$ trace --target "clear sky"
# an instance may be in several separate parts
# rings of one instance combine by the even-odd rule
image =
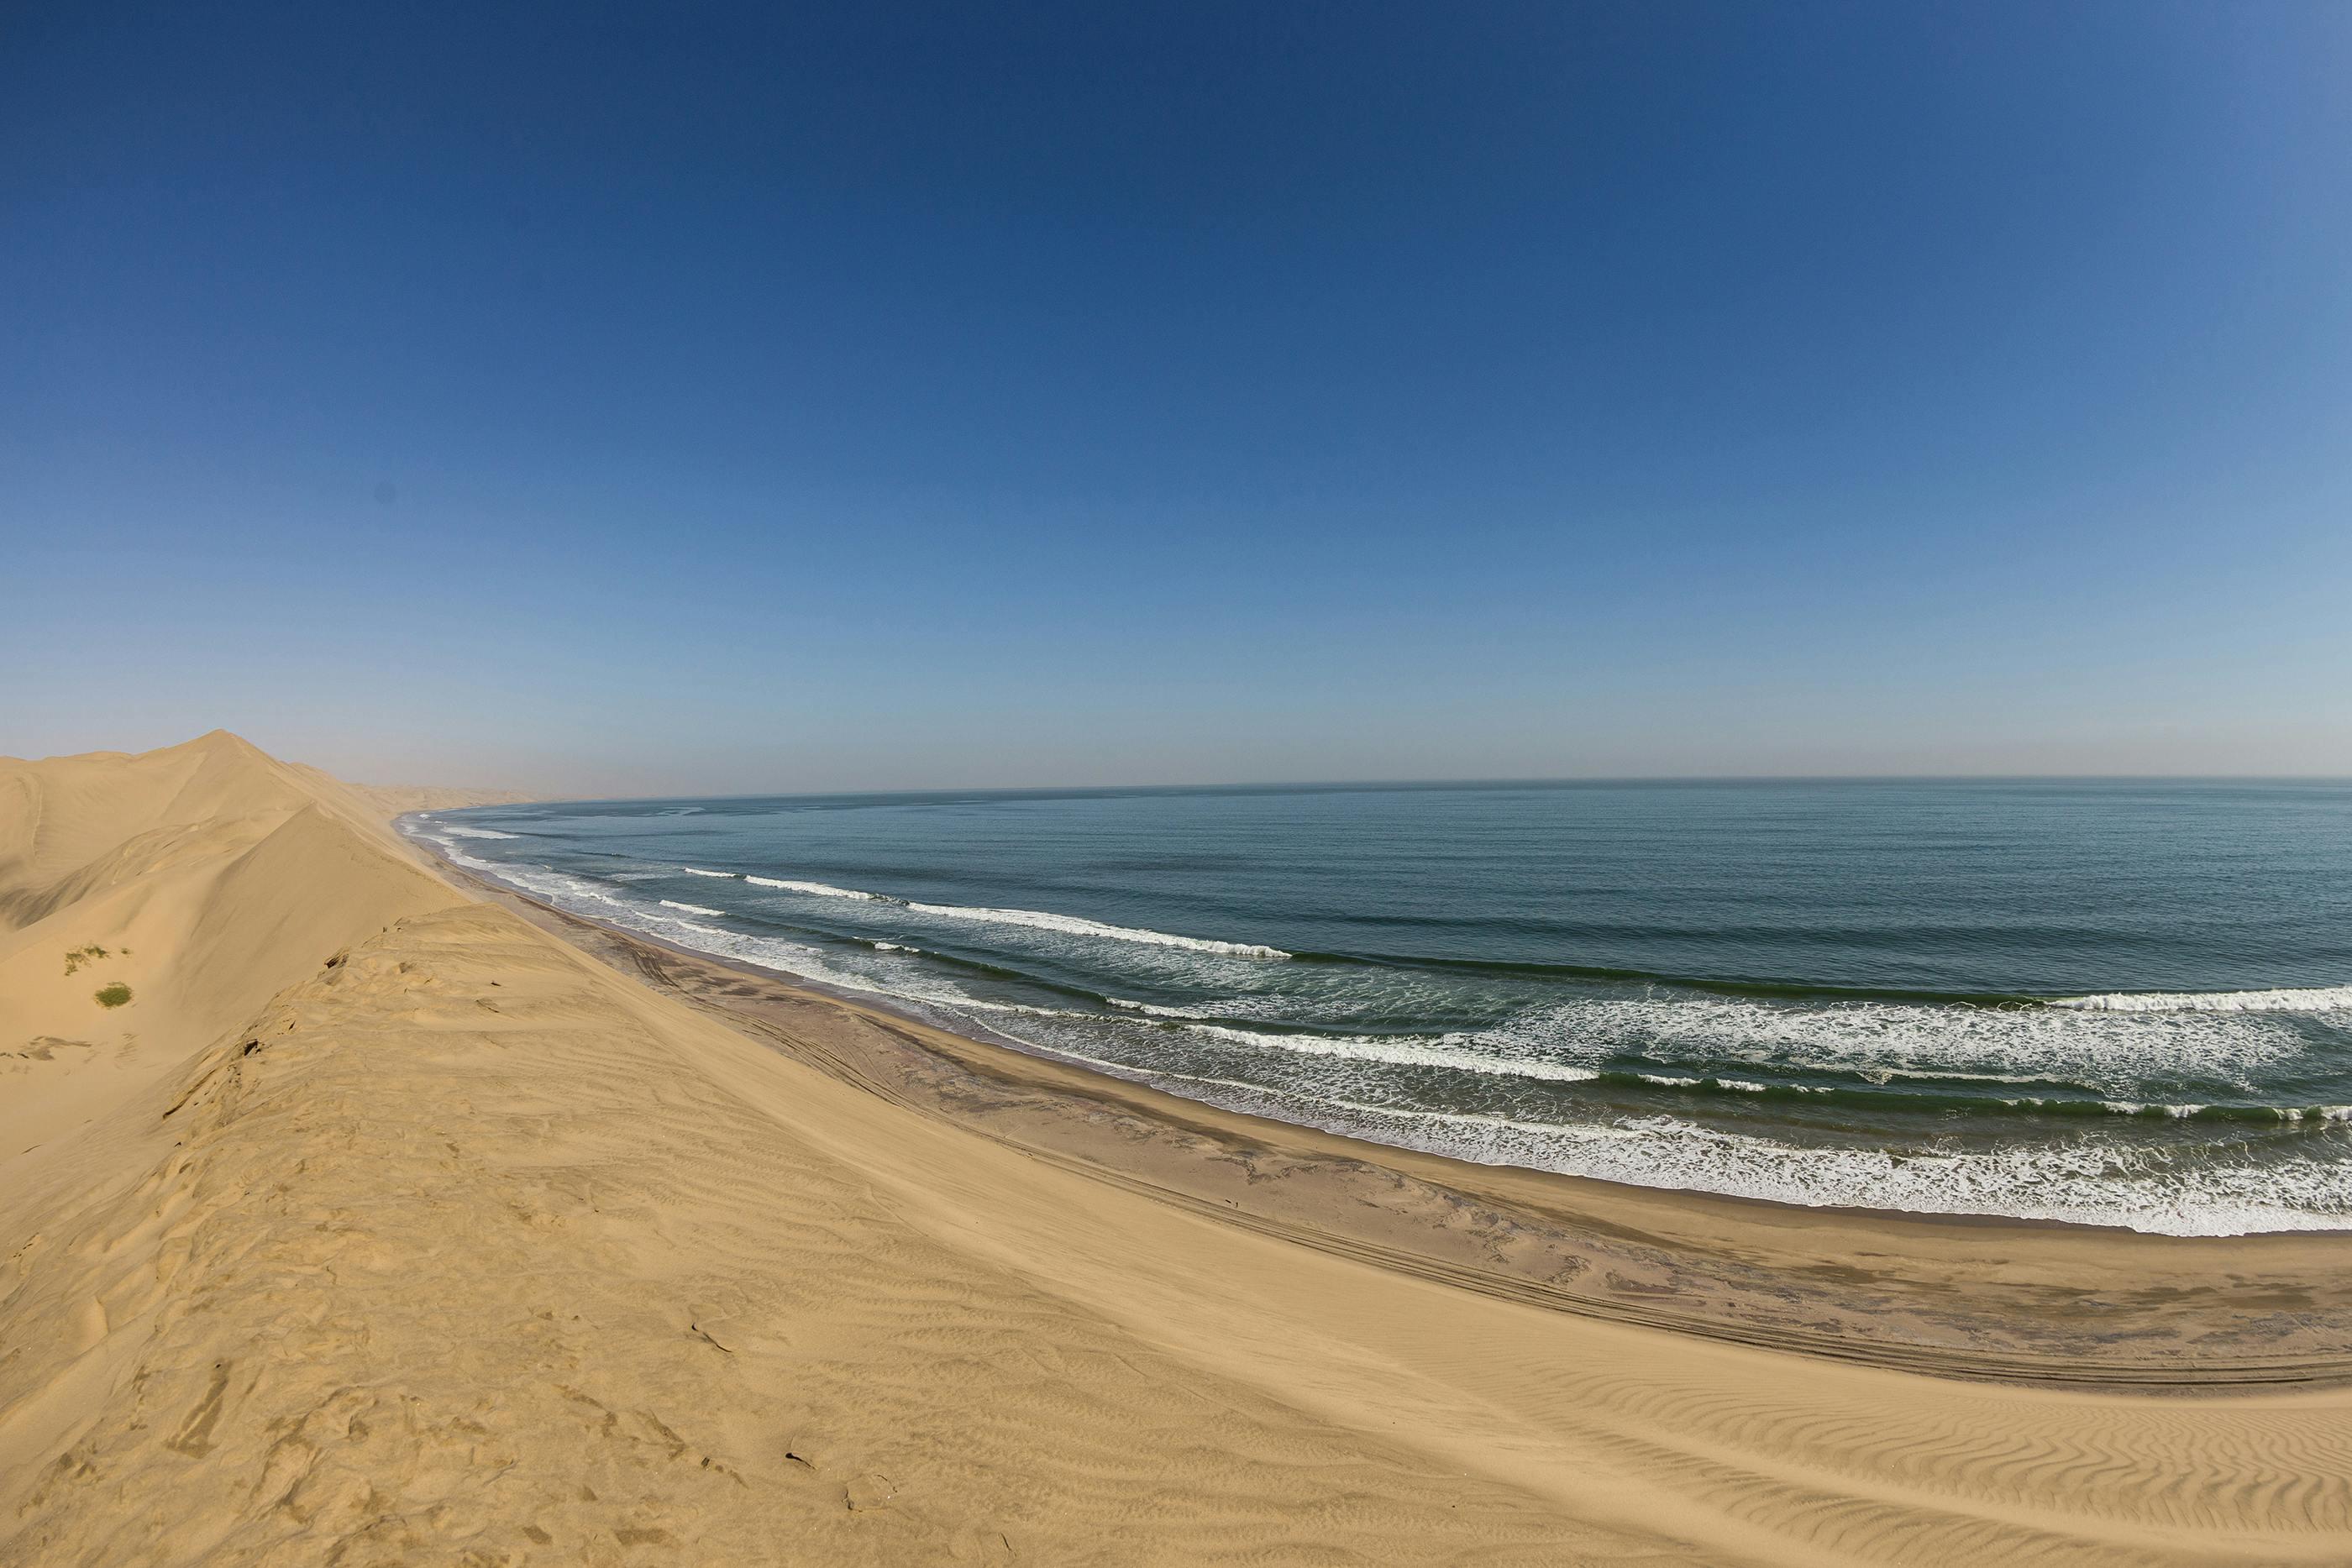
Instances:
[[[1151,781],[1719,773],[2352,770],[2352,5],[20,5],[0,32],[0,752],[161,745],[218,725],[352,776],[609,793]]]

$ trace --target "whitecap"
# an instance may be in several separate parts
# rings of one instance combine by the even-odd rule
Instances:
[[[1516,1165],[1651,1187],[1696,1190],[1800,1205],[2059,1220],[2187,1237],[2352,1228],[2352,1164],[2293,1157],[2269,1163],[2182,1164],[2103,1136],[2000,1150],[1906,1153],[1873,1148],[1796,1145],[1660,1116],[1561,1125],[1375,1106],[1345,1106],[1341,1117],[1317,1124],[1485,1164]]]
[[[747,874],[741,879],[753,885],[820,896],[870,902],[885,902],[884,895],[851,889],[845,889],[819,883],[771,878]]]
[[[898,899],[889,895],[814,882],[747,875],[742,879],[752,884],[814,896],[893,904],[913,913],[936,918],[1040,929],[1071,936],[1165,946],[1218,955],[1276,960],[1290,958],[1290,953],[1268,946],[1183,936],[1143,928],[1123,926],[1052,912],[955,905]]]
[[[2133,1013],[2328,1012],[2352,1009],[2352,986],[2324,987],[2199,993],[2110,993],[2053,998],[2046,1005],[2068,1010]]]
[[[1553,1082],[1586,1082],[1600,1076],[1596,1069],[1540,1060],[1499,1056],[1445,1047],[1435,1042],[1407,1037],[1336,1037],[1276,1034],[1198,1022],[1181,1026],[1183,1032],[1264,1050],[1402,1066],[1435,1068]]]
[[[1290,953],[1269,946],[1189,936],[1141,928],[1121,926],[1079,917],[1038,911],[908,903],[909,910],[943,918],[1037,928],[1068,935],[1172,947],[1225,956],[1273,960],[1289,959]]]
[[[1858,1002],[1804,1005],[1701,995],[1580,998],[1521,1015],[1498,1027],[1447,1034],[1443,1041],[1593,1063],[1627,1057],[1696,1068],[1742,1061],[1777,1069],[1850,1072],[1875,1082],[1904,1076],[2013,1083],[2063,1082],[2124,1098],[2149,1080],[2222,1082],[2249,1085],[2256,1070],[2305,1051],[2305,1040],[2284,1017],[2259,1014],[2084,1012],[2043,1008]]]

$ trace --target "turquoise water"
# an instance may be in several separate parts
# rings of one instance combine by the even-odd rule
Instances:
[[[539,804],[405,819],[403,828],[469,865],[574,913],[886,1001],[957,1029],[1237,1109],[1475,1160],[1792,1202],[2058,1218],[2189,1235],[2352,1226],[2352,786],[2323,783],[1860,781],[958,793]]]

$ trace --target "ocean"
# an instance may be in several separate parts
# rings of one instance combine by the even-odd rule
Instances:
[[[1462,1159],[1799,1204],[2056,1219],[2187,1236],[2352,1227],[2352,785],[2319,782],[1905,780],[1597,783],[990,791],[528,804],[408,817],[400,826],[470,868],[573,914],[877,1000],[961,1031],[1231,1108]]]

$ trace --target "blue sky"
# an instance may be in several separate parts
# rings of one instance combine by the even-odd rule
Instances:
[[[1296,779],[1863,772],[2352,772],[2352,8],[2336,5],[1245,5],[162,7],[20,9],[0,52],[0,752],[147,747],[220,726],[352,775],[632,792]]]

